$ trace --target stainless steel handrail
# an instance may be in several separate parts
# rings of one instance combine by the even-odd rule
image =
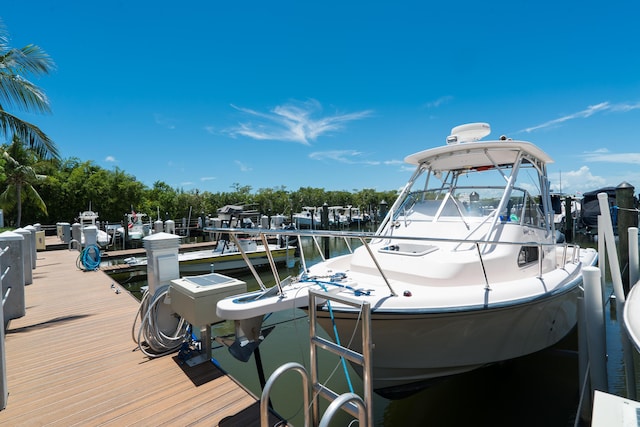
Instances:
[[[269,402],[269,397],[273,386],[276,380],[284,373],[291,370],[295,370],[301,375],[302,379],[304,392],[303,393],[304,415],[305,427],[310,426],[309,419],[309,396],[310,394],[308,374],[305,368],[300,364],[296,362],[289,362],[276,369],[270,377],[264,387],[260,401],[260,426],[269,426],[268,414]]]
[[[346,393],[341,395],[330,404],[322,418],[319,427],[329,427],[330,422],[337,411],[345,404],[352,403],[357,407],[358,413],[358,418],[359,426],[370,426],[365,404],[361,397],[353,393]]]
[[[260,287],[263,291],[267,289],[260,277],[257,273],[253,265],[249,259],[246,253],[240,244],[236,236],[237,233],[229,233],[229,234],[240,253],[248,268],[249,268]],[[269,251],[268,246],[265,246],[265,251]]]
[[[516,242],[504,241],[491,241],[484,239],[458,239],[389,235],[384,235],[377,233],[325,230],[279,230],[258,228],[254,229],[234,228],[206,228],[204,231],[226,233],[231,236],[261,288],[265,291],[266,287],[248,259],[247,255],[242,249],[235,236],[241,234],[259,237],[263,242],[267,242],[267,236],[296,236],[300,245],[301,237],[311,237],[323,260],[324,256],[317,241],[317,237],[328,237],[341,238],[345,240],[352,239],[359,240],[365,247],[378,272],[383,279],[392,296],[398,296],[391,285],[369,244],[371,241],[378,240],[424,242],[436,242],[458,244],[463,243],[475,245],[477,249],[481,243],[484,247],[495,245],[506,245],[535,246],[539,247],[540,255],[539,277],[542,277],[542,247],[551,246],[556,247],[558,243],[552,242],[520,241]],[[268,245],[263,243],[268,254],[269,262],[280,294],[282,294],[281,284]],[[303,253],[300,255],[305,272],[307,268]],[[579,256],[579,248],[577,253],[574,244],[574,262]],[[479,254],[482,263],[483,250]],[[351,253],[352,248],[348,246]]]

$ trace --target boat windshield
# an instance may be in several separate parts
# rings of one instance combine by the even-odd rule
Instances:
[[[473,222],[486,222],[489,217],[492,224],[503,223],[516,223],[538,227],[546,228],[542,194],[541,188],[545,188],[538,170],[531,174],[532,162],[524,161],[515,166],[511,165],[496,165],[492,167],[464,169],[442,172],[420,167],[410,182],[410,187],[405,189],[403,197],[394,204],[392,220],[407,219],[414,221],[463,221],[468,225]],[[532,196],[531,191],[537,192]]]
[[[413,220],[421,220],[441,221],[462,220],[474,222],[474,218],[479,219],[484,219],[498,215],[500,222],[514,222],[539,227],[544,227],[544,216],[540,209],[538,201],[522,188],[513,188],[508,201],[502,209],[498,212],[502,194],[506,191],[504,187],[488,187],[457,187],[443,195],[440,189],[433,189],[408,193],[400,207],[394,214],[394,220],[409,218]]]

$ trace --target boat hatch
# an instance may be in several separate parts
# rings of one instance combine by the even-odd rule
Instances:
[[[401,255],[420,256],[436,251],[438,247],[434,245],[412,244],[400,243],[402,244],[395,244],[383,247],[384,248],[379,249],[379,253],[389,253]]]

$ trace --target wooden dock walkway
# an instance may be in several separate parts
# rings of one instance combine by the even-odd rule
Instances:
[[[101,271],[84,272],[76,268],[77,251],[58,250],[38,252],[37,267],[33,272],[33,283],[25,287],[26,316],[11,321],[6,331],[5,356],[9,396],[6,408],[0,412],[0,425],[23,426],[92,426],[103,425],[132,426],[180,426],[195,425],[218,426],[259,426],[259,403],[256,397],[230,377],[210,363],[189,367],[174,356],[150,359],[140,352],[130,336],[139,302]],[[271,425],[278,423],[274,416]]]

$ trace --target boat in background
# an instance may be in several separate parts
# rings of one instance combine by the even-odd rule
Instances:
[[[315,207],[307,206],[303,206],[301,212],[296,213],[292,215],[292,219],[293,223],[298,229],[309,228],[316,228],[321,222],[321,218],[319,213]]]
[[[600,208],[597,196],[600,193],[606,193],[608,198],[608,202],[610,210],[614,233],[617,233],[617,209],[613,208],[616,206],[616,187],[605,187],[599,189],[583,193],[583,196],[581,204],[581,209],[578,226],[579,230],[588,235],[594,235],[598,234],[598,230],[597,219],[600,214]]]
[[[347,218],[350,225],[357,227],[368,223],[371,219],[369,215],[365,213],[361,212],[360,208],[354,207],[350,205],[345,208],[345,214]]]
[[[137,213],[132,210],[132,212],[126,214],[127,220],[126,229],[121,226],[117,227],[116,232],[119,236],[125,236],[127,243],[137,247],[137,246],[141,246],[143,238],[151,234],[152,226],[150,223],[145,223],[144,219],[147,215],[143,213]]]
[[[219,240],[215,249],[200,250],[181,252],[178,255],[179,270],[181,274],[190,275],[223,271],[246,269],[249,261],[253,267],[261,267],[269,264],[269,256],[275,264],[289,263],[295,261],[295,247],[290,245],[281,246],[277,244],[270,244],[266,247],[249,238],[237,238],[238,245],[232,241],[224,240]],[[147,257],[129,257],[124,260],[127,265],[146,273]]]
[[[280,281],[272,288],[223,299],[217,303],[217,316],[235,321],[237,343],[256,346],[260,343],[259,325],[265,315],[277,311],[309,307],[309,290],[334,293],[352,301],[369,302],[371,310],[373,390],[386,397],[397,397],[422,389],[434,380],[536,352],[554,345],[576,326],[578,298],[582,295],[582,267],[596,264],[598,256],[595,250],[557,242],[546,167],[553,159],[531,142],[513,140],[503,136],[496,140],[481,140],[491,132],[488,123],[474,123],[453,128],[444,145],[408,156],[405,161],[417,168],[375,233],[315,231],[282,231],[283,235],[332,236],[361,242],[351,253],[326,259],[312,266],[304,265],[300,276]],[[347,304],[321,302],[316,312],[317,320],[331,336],[334,330],[343,344],[361,333],[360,310]],[[363,349],[357,338],[351,348],[359,353]]]
[[[100,247],[105,247],[109,245],[111,241],[111,236],[105,231],[100,229],[98,221],[97,221],[99,217],[98,213],[91,210],[91,205],[88,210],[80,212],[77,219],[82,231],[81,236],[81,243],[84,247],[85,240],[84,233],[84,228],[88,226],[95,226],[97,230],[97,242]]]

